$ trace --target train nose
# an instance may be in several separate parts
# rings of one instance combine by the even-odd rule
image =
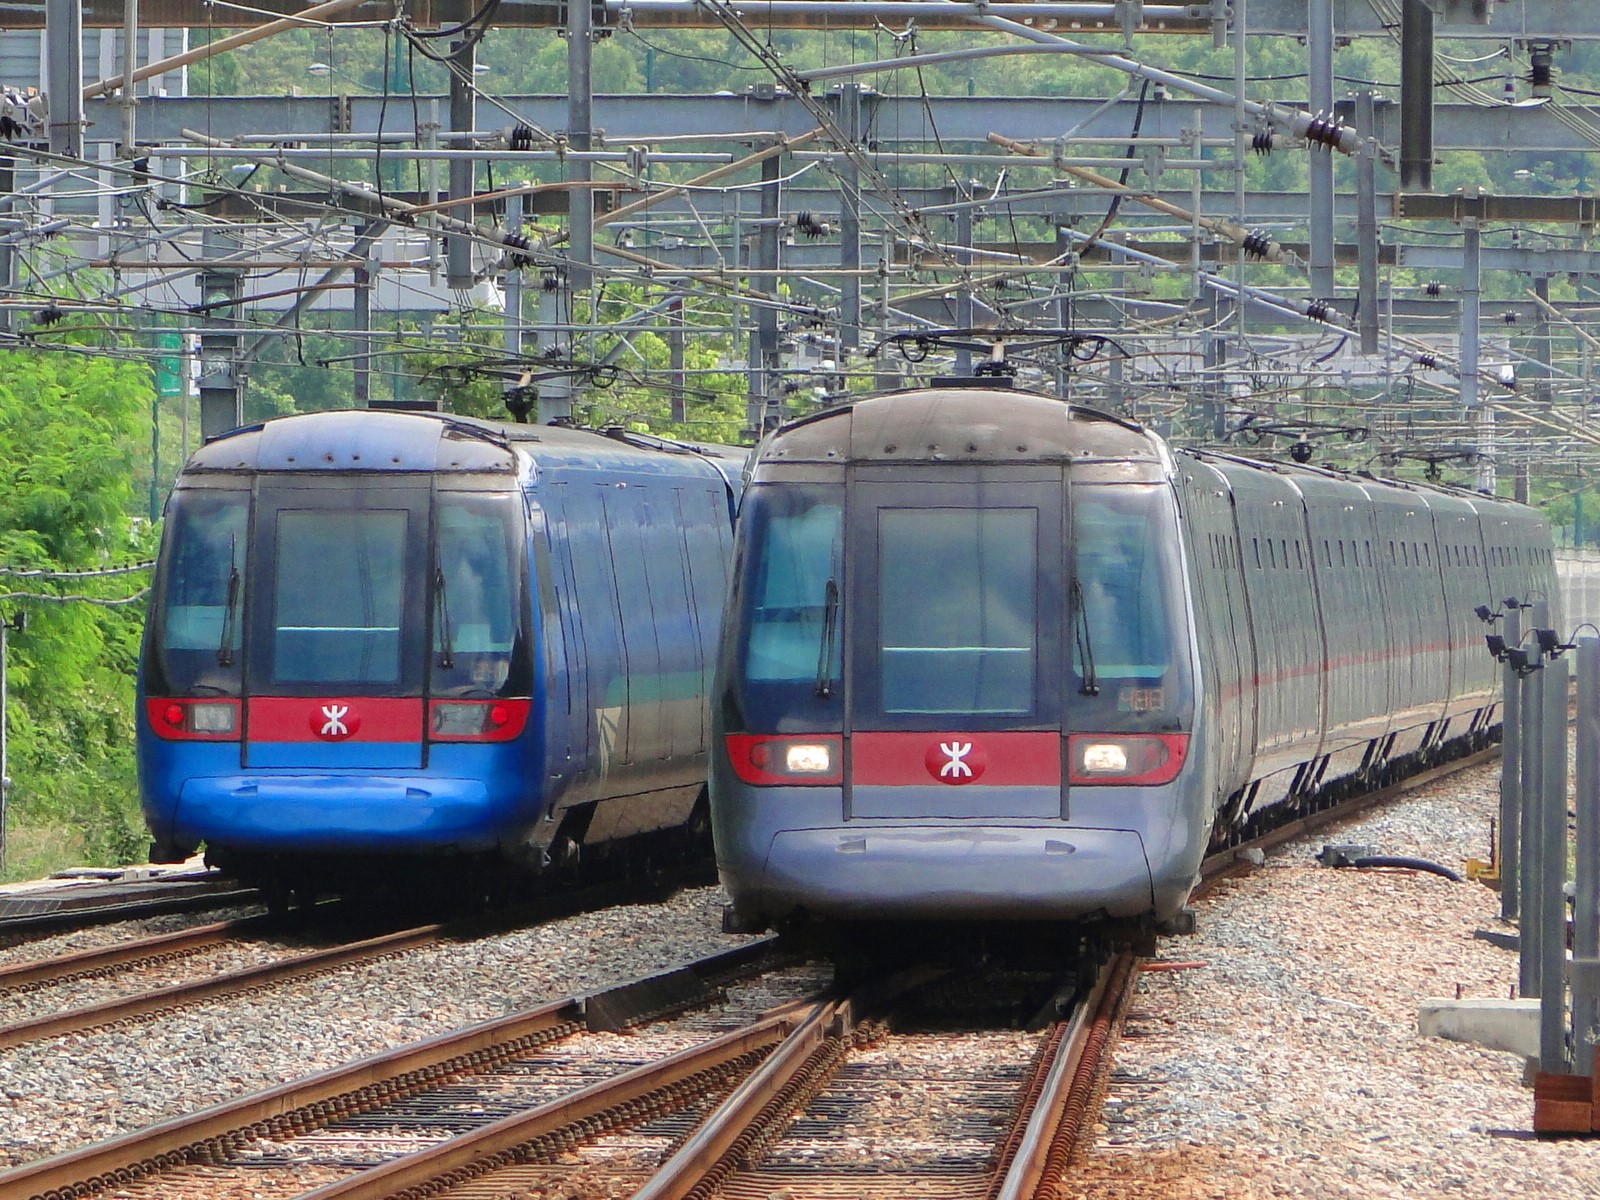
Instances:
[[[179,840],[268,851],[295,851],[385,853],[423,849],[465,851],[491,848],[493,838],[484,819],[489,792],[481,779],[337,774],[278,776],[264,774],[190,779],[183,784],[177,807],[176,824]]]
[[[1101,915],[1115,919],[1149,912],[1154,901],[1152,876],[1141,837],[1134,831],[1047,826],[999,826],[897,825],[879,828],[790,829],[775,834],[764,867],[764,891],[817,914],[842,919],[920,918],[925,919],[1074,919]]]

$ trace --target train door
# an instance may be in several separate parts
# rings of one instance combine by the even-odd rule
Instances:
[[[598,657],[590,642],[604,645],[603,634],[609,627],[604,610],[580,604],[575,560],[595,558],[594,547],[586,542],[587,530],[575,527],[568,482],[553,480],[543,483],[539,493],[549,551],[548,571],[560,628],[562,659],[559,665],[565,676],[566,728],[563,737],[567,764],[567,793],[561,802],[582,800],[573,794],[580,784],[592,785],[598,759],[590,665]],[[535,562],[542,574],[544,568],[536,555]]]
[[[574,738],[573,671],[575,629],[570,635],[564,627],[563,595],[571,593],[563,578],[558,585],[556,562],[550,552],[550,519],[546,507],[530,497],[526,498],[528,556],[531,566],[540,665],[538,676],[541,685],[546,743],[547,792],[560,796],[576,768],[576,747]]]
[[[265,482],[258,489],[249,607],[244,754],[247,767],[421,767],[423,751],[423,691],[428,625],[430,481],[398,482],[391,478],[354,489],[347,475],[328,488],[310,479],[291,486]]]
[[[1009,472],[999,479],[972,468],[908,479],[904,467],[878,475],[857,474],[847,506],[852,569],[846,581],[849,640],[843,669],[847,676],[845,815],[851,818],[1058,818],[1061,813],[1062,712],[1065,514],[1061,475]]]

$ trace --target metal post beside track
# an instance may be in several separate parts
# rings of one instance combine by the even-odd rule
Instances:
[[[1571,1035],[1570,1045],[1575,1073],[1594,1075],[1594,1052],[1600,1001],[1600,638],[1590,636],[1577,642],[1577,665],[1575,887],[1574,891]]]
[[[1540,959],[1536,952],[1540,912],[1538,890],[1543,870],[1539,820],[1543,759],[1543,669],[1534,668],[1520,676],[1521,710],[1520,779],[1524,810],[1519,833],[1521,845],[1519,993],[1527,998],[1541,995],[1539,972]],[[1536,650],[1531,661],[1537,661]]]
[[[1516,670],[1507,662],[1502,667],[1503,680],[1501,773],[1497,863],[1500,880],[1501,919],[1515,921],[1519,913],[1519,878],[1521,823],[1521,690]],[[1521,605],[1508,600],[1504,617],[1504,641],[1507,646],[1518,646],[1521,636]]]
[[[1545,660],[1541,689],[1543,705],[1541,790],[1529,808],[1539,813],[1536,824],[1541,845],[1541,873],[1536,881],[1539,916],[1534,946],[1539,960],[1538,975],[1541,991],[1540,1069],[1549,1073],[1568,1073],[1565,965],[1567,949],[1564,885],[1567,877],[1567,744],[1568,662],[1558,651]],[[1530,942],[1525,936],[1522,944],[1526,950]]]

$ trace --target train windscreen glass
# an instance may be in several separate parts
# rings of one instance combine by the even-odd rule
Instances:
[[[440,494],[436,515],[437,547],[433,589],[433,645],[431,693],[436,696],[484,697],[527,693],[531,685],[526,679],[513,679],[515,660],[521,660],[519,649],[522,582],[517,498],[507,494]]]
[[[740,515],[740,535],[750,562],[738,575],[727,635],[737,649],[737,662],[730,681],[731,716],[741,728],[775,731],[787,728],[822,730],[841,728],[842,614],[843,577],[842,556],[843,488],[835,486],[786,484],[778,487],[755,487],[746,493]]]
[[[1170,729],[1186,723],[1191,701],[1186,630],[1181,603],[1177,532],[1170,489],[1155,486],[1077,484],[1071,491],[1074,570],[1069,596],[1070,648],[1074,689],[1068,700],[1076,728],[1119,729]]]
[[[147,679],[154,694],[236,696],[240,693],[242,657],[240,623],[248,565],[249,491],[242,490],[185,489],[174,493],[167,512],[168,534],[164,573],[157,586],[153,661],[147,663]]]
[[[353,685],[364,687],[399,685],[402,672],[402,643],[408,515],[405,510],[306,510],[284,510],[278,513],[270,678],[275,685]]]
[[[879,512],[879,617],[880,706],[886,714],[944,713],[1028,715],[1035,706],[1037,512],[1033,509],[884,509]]]

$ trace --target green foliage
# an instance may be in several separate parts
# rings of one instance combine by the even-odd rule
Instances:
[[[7,712],[12,789],[9,827],[27,853],[13,856],[12,878],[71,862],[120,863],[141,855],[145,838],[136,800],[132,750],[133,681],[142,621],[142,604],[112,607],[21,598],[3,601],[4,616],[26,615],[26,628],[9,633]],[[147,441],[152,383],[143,365],[66,354],[0,352],[0,564],[14,569],[88,570],[137,560],[150,552],[152,533],[129,520],[144,499],[133,489],[133,457]],[[130,595],[147,583],[144,574],[50,583],[1,577],[5,591],[112,598]]]

